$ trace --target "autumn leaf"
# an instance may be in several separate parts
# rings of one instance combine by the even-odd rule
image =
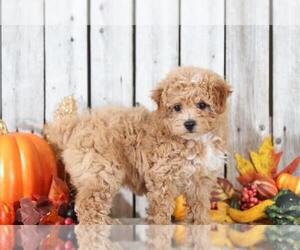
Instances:
[[[50,212],[45,215],[41,217],[40,222],[40,224],[45,225],[53,225],[58,223],[62,223],[63,222],[63,218],[59,216],[56,208],[52,207],[50,211]]]
[[[283,173],[293,174],[297,169],[299,165],[300,167],[300,156],[295,159],[281,171],[280,172],[276,174],[275,178],[276,178]]]
[[[254,167],[251,162],[243,158],[241,155],[237,154],[236,153],[235,158],[237,165],[237,169],[241,176],[246,175],[252,174],[256,172]]]
[[[275,176],[277,172],[278,165],[280,161],[283,154],[283,152],[275,153],[273,150],[273,162],[272,173],[272,177],[276,177]]]
[[[46,197],[40,197],[36,202],[36,210],[41,214],[39,215],[43,216],[49,213],[52,207],[51,201]]]
[[[257,173],[253,173],[251,174],[238,176],[237,179],[238,180],[240,184],[244,186],[258,178],[259,175]]]
[[[69,190],[67,185],[66,182],[65,182],[59,178],[54,176],[52,182],[48,197],[51,202],[57,207],[62,203],[68,203],[69,197]]]
[[[215,189],[211,192],[211,201],[214,202],[227,200],[233,197],[233,196],[235,192],[232,184],[226,179],[222,178],[218,178],[217,181],[217,185]]]
[[[276,170],[281,154],[275,154],[274,149],[271,138],[270,136],[264,139],[262,144],[261,145],[258,150],[258,153],[254,152],[250,152],[250,157],[256,170],[256,172],[263,176],[269,177],[273,177],[272,176]]]
[[[258,153],[261,155],[265,155],[274,150],[273,144],[272,141],[271,136],[267,136],[263,141],[258,150]]]
[[[34,225],[39,223],[41,218],[47,214],[51,211],[52,205],[50,201],[45,197],[40,197],[38,200],[34,201],[29,198],[22,198],[20,201],[20,207],[17,211],[16,216],[17,221],[26,225]]]
[[[273,178],[277,170],[277,167],[283,153],[275,153],[271,137],[269,136],[264,139],[257,152],[253,151],[249,151],[251,161],[248,161],[238,154],[235,157],[237,165],[237,169],[240,175],[237,179],[243,186],[250,182],[258,178],[265,177]]]
[[[271,152],[266,154],[264,154],[262,155],[255,152],[250,152],[250,156],[251,160],[252,161],[257,173],[261,174],[263,176],[270,176],[271,169],[272,163],[272,156]]]
[[[21,216],[21,222],[25,225],[34,225],[39,223],[41,215],[40,214],[37,210],[34,203],[33,202],[30,198],[22,198],[20,201],[20,207],[19,212]]]

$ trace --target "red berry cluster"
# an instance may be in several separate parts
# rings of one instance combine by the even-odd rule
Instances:
[[[242,189],[242,193],[241,198],[239,201],[240,209],[242,210],[246,210],[256,205],[260,202],[257,196],[257,186],[254,184],[249,184]]]

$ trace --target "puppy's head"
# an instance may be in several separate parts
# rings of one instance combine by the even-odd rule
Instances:
[[[157,103],[157,111],[160,113],[164,123],[171,133],[184,138],[191,139],[198,135],[203,135],[215,129],[218,124],[218,117],[225,112],[227,98],[231,92],[229,85],[224,80],[221,76],[211,71],[193,67],[182,67],[176,69],[169,73],[165,79],[159,84],[158,88],[153,91],[152,98]]]

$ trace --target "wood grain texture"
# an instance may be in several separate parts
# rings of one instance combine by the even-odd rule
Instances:
[[[133,102],[133,56],[132,48],[133,50],[132,27],[133,12],[132,0],[125,0],[121,1],[115,0],[91,0],[91,98],[92,106],[99,106],[115,104],[128,106],[132,106]]]
[[[2,44],[2,115],[8,126],[9,130],[13,131],[17,129],[22,130],[33,130],[39,133],[43,125],[44,115],[44,80],[43,65],[44,61],[43,52],[43,1],[27,0],[29,1],[15,0],[3,0],[1,13],[2,19],[2,34],[1,32]]]
[[[133,17],[133,11],[132,0],[91,0],[91,62],[91,101],[92,107],[96,107],[116,104],[126,106],[132,106],[133,104],[133,39],[132,29]],[[116,197],[113,209],[113,215],[117,217],[133,217],[133,195],[128,189],[122,189],[121,194]]]
[[[299,81],[300,77],[300,52],[299,48],[300,38],[300,28],[299,23],[300,19],[299,15],[300,7],[300,2],[296,0],[283,2],[276,0],[273,3],[273,20],[275,25],[273,28],[273,122],[274,140],[277,150],[284,151],[283,159],[280,166],[281,168],[293,160],[297,156],[300,154],[300,108],[300,85]]]
[[[166,0],[162,1],[156,0],[137,0],[136,3],[136,102],[152,110],[155,108],[155,103],[150,99],[151,92],[162,78],[167,74],[170,69],[178,66],[178,50],[179,34],[178,30],[179,16],[179,4],[178,0]],[[136,208],[137,216],[146,217],[145,209],[147,206],[147,202],[145,197],[136,197]]]
[[[192,65],[211,69],[224,76],[224,18],[225,12],[224,5],[224,1],[214,0],[185,0],[181,2],[181,65],[186,66]]]
[[[168,0],[164,1],[154,0],[148,0],[142,1],[138,0],[136,3],[136,81],[136,101],[140,104],[145,106],[151,109],[155,108],[154,102],[150,99],[151,92],[168,72],[171,69],[178,66],[178,58],[179,34],[178,30],[179,16],[179,2],[176,0]]]
[[[229,0],[226,7],[227,11],[226,18],[226,22],[231,24],[236,23],[248,23],[252,20],[243,20],[244,16],[236,13],[243,13],[255,9],[259,9],[258,13],[252,12],[256,16],[257,22],[265,23],[265,25],[256,26],[252,25],[243,26],[239,25],[228,25],[226,29],[226,73],[227,79],[232,86],[234,91],[230,99],[230,106],[229,123],[230,133],[231,153],[237,152],[247,157],[249,149],[256,149],[264,137],[269,134],[270,129],[269,114],[269,29],[268,25],[269,15],[269,8],[268,1],[235,1]],[[228,178],[234,182],[237,172],[234,166],[235,164],[231,159],[227,174]]]
[[[78,103],[79,108],[83,109],[87,107],[87,26],[87,2],[82,0],[53,0],[49,1],[45,1],[45,60],[46,100],[46,119],[47,121],[52,119],[53,112],[58,104],[64,96],[74,95]]]

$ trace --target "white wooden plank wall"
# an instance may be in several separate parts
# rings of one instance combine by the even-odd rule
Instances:
[[[170,69],[178,66],[179,58],[178,59],[179,43],[179,30],[178,26],[179,22],[179,0],[166,0],[162,1],[158,0],[137,0],[136,3],[136,85],[136,102],[152,110],[156,108],[154,102],[150,99],[151,92],[165,76]],[[145,197],[136,197],[136,212],[137,216],[144,217],[147,204]]]
[[[269,134],[269,84],[269,0],[244,1],[234,0],[227,0],[226,5],[226,76],[234,91],[230,99],[230,105],[229,124],[230,132],[231,152],[238,152],[244,156],[248,156],[249,149],[256,149],[261,142],[264,136]],[[229,179],[235,182],[237,172],[234,166],[234,162],[230,160],[230,165],[226,172]]]
[[[133,30],[132,26],[133,22],[133,0],[91,0],[91,37],[90,41],[91,51],[91,106],[96,107],[114,104],[129,106],[133,106]],[[124,188],[116,198],[113,209],[113,215],[121,217],[131,217],[133,214],[133,196],[131,192]]]
[[[46,105],[45,109],[47,121],[52,120],[54,111],[57,104],[61,101],[64,96],[73,95],[76,99],[81,110],[87,107],[88,92],[87,87],[88,74],[87,62],[87,1],[83,0],[52,0],[50,1],[45,1],[45,81]]]
[[[300,155],[300,70],[300,51],[299,47],[300,41],[300,18],[299,14],[300,10],[300,2],[296,0],[288,0],[283,3],[279,0],[275,0],[273,3],[273,19],[274,23],[273,32],[273,103],[273,119],[274,139],[277,150],[285,151],[281,165],[281,168],[293,160],[295,157]],[[300,168],[297,172],[300,173]]]
[[[224,17],[225,13],[224,6],[224,1],[216,0],[183,0],[181,3],[181,64],[187,66],[191,65],[205,68],[209,68],[215,71],[221,75],[224,75]]]
[[[91,87],[91,100],[92,106],[99,106],[115,104],[128,106],[132,106],[133,102],[133,51],[132,27],[133,21],[133,0],[91,0]]]
[[[38,0],[29,0],[27,1],[13,0],[2,1],[2,8],[1,12],[2,20],[2,30],[1,34],[2,50],[2,55],[1,59],[2,63],[2,116],[11,131],[20,130],[35,130],[39,132],[43,126],[44,116],[44,88],[43,83],[44,79],[43,68],[44,61],[43,50],[43,2]]]
[[[233,0],[53,0],[2,0],[1,59],[1,113],[10,130],[30,130],[40,132],[45,118],[50,121],[56,105],[63,96],[74,94],[82,110],[89,104],[94,107],[116,104],[128,106],[140,103],[152,110],[156,107],[150,98],[151,91],[170,69],[180,65],[193,65],[213,69],[221,75],[225,74],[234,91],[230,99],[229,125],[232,152],[238,152],[246,156],[249,149],[255,149],[265,135],[273,132],[276,149],[286,151],[281,167],[300,154],[299,128],[300,118],[300,69],[300,21],[298,15],[300,8],[299,0],[278,1],[258,0],[247,1]],[[144,198],[135,197],[137,207],[133,208],[133,195],[127,190],[123,189],[115,202],[114,214],[119,217],[132,217],[135,210],[137,216],[144,217],[147,204]],[[236,175],[233,161],[228,171],[228,178],[234,182]],[[272,31],[269,27],[270,12],[275,25]]]

